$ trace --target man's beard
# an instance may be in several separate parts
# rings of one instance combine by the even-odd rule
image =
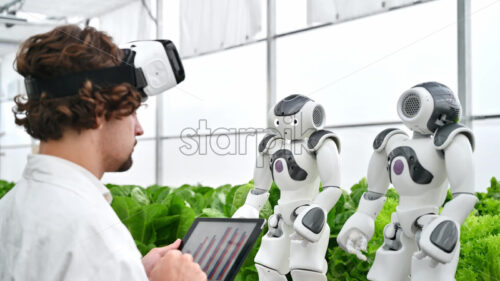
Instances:
[[[118,168],[117,172],[124,172],[130,169],[133,163],[132,157],[131,153],[130,155],[126,161]]]
[[[133,163],[132,156],[133,151],[132,151],[129,156],[127,160],[124,162],[122,164],[116,171],[117,172],[124,172],[130,169]],[[137,144],[137,139],[134,144],[134,148]]]

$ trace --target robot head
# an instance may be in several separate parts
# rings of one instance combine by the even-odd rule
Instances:
[[[307,97],[300,95],[291,95],[278,102],[270,112],[269,127],[277,131],[284,138],[292,140],[297,140],[307,138],[314,132],[322,128],[325,121],[325,113],[323,107]]]
[[[461,106],[451,90],[445,85],[435,82],[428,82],[419,84],[404,92],[400,97],[397,104],[398,115],[406,126],[413,131],[426,135],[431,134],[438,128],[447,124],[458,122],[461,112]]]

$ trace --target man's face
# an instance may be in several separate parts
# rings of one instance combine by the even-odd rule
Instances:
[[[136,112],[134,114],[118,119],[113,119],[104,122],[102,129],[101,148],[102,146],[103,158],[107,172],[120,172],[127,171],[132,165],[132,153],[137,142],[135,137],[143,134],[143,130],[137,118]]]

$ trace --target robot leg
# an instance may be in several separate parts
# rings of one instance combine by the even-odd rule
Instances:
[[[327,264],[325,258],[329,240],[330,230],[329,226],[326,223],[319,240],[313,243],[306,240],[296,233],[292,235],[290,254],[290,266],[292,278],[295,281],[326,281]]]
[[[374,281],[410,281],[411,261],[412,255],[418,250],[415,240],[406,236],[400,226],[395,213],[393,213],[392,216],[391,223],[386,226],[384,230],[384,244],[377,250],[374,262],[368,274],[367,279]]]
[[[326,274],[327,273],[322,273],[313,271],[296,269],[291,270],[292,279],[295,281],[327,281]]]
[[[283,219],[278,215],[275,214],[273,218],[278,220],[274,223],[270,222],[274,219],[269,218],[269,231],[263,236],[260,247],[255,258],[255,262],[259,277],[259,281],[287,281],[286,275],[289,271],[290,235],[292,231],[292,227],[284,223]]]
[[[257,264],[255,264],[258,273],[259,279],[259,281],[287,281],[287,280],[286,276],[273,269]]]
[[[430,257],[426,257],[422,259],[417,258],[415,253],[412,258],[411,271],[411,281],[455,281],[455,275],[459,259],[460,247],[460,242],[456,246],[458,248],[451,262],[445,264],[439,263],[436,265],[432,265]]]

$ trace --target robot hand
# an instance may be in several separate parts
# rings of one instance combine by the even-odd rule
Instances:
[[[428,257],[431,259],[431,266],[434,267],[439,263],[449,263],[453,258],[458,247],[460,227],[455,221],[445,216],[431,215],[424,215],[417,220],[417,225],[423,229],[417,242],[421,250],[416,254],[416,258],[421,259]]]
[[[368,241],[366,237],[359,231],[355,229],[353,229],[350,233],[347,239],[346,246],[347,252],[351,253],[356,255],[358,259],[365,261],[367,261],[367,260],[366,256],[360,251],[367,251],[367,245]]]
[[[339,246],[348,252],[354,254],[361,260],[366,261],[367,259],[365,255],[360,251],[366,251],[368,241],[372,238],[374,231],[374,220],[370,217],[364,213],[356,212],[345,223],[337,237],[337,242]]]
[[[324,228],[326,221],[326,215],[323,209],[317,205],[314,204],[309,206],[302,206],[296,209],[296,213],[298,213],[298,215],[294,222],[294,230],[300,235],[310,242],[315,242],[319,241],[320,236]]]
[[[401,235],[402,231],[399,224],[396,224],[391,222],[385,226],[383,233],[384,235],[384,247],[394,251],[401,249],[402,245],[401,240],[399,236]]]
[[[259,210],[252,206],[247,204],[245,204],[239,208],[233,215],[232,218],[259,218]]]

